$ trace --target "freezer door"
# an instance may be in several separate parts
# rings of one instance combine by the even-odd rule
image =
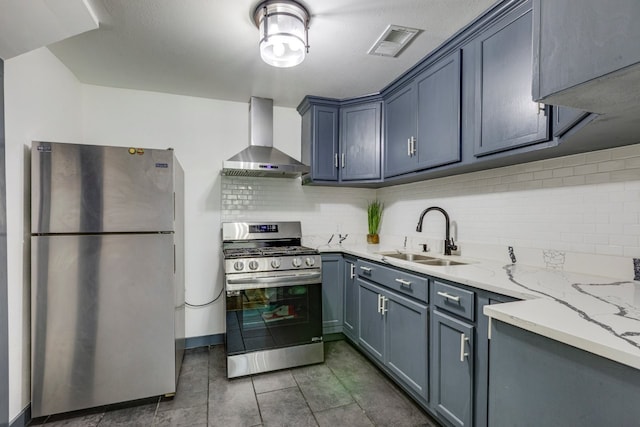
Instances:
[[[167,231],[173,231],[174,209],[173,151],[41,142],[32,142],[31,208],[32,212],[32,234]]]
[[[184,307],[176,307],[174,284],[174,250],[172,234],[125,235],[32,236],[32,416],[36,417],[176,392],[176,350],[174,315]]]

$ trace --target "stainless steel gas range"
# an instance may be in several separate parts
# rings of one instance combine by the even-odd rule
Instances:
[[[321,259],[317,251],[301,245],[301,222],[235,222],[222,224],[226,301],[226,334],[227,374],[228,378],[316,363],[324,362],[322,330],[322,308],[321,285],[322,280]]]

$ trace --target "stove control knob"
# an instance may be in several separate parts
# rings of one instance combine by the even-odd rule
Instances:
[[[271,261],[271,264],[272,268],[276,269],[280,267],[281,265],[281,263],[279,259],[275,259]]]
[[[300,267],[302,265],[302,261],[301,258],[295,257],[294,259],[293,257],[292,263],[294,267]]]
[[[249,262],[249,269],[254,270],[258,269],[259,264],[258,263],[258,262],[254,260]]]
[[[236,271],[240,271],[244,269],[244,263],[240,261],[236,261],[234,264],[234,268]]]
[[[310,267],[315,265],[315,259],[310,257],[307,257],[305,263],[306,261],[306,265]]]

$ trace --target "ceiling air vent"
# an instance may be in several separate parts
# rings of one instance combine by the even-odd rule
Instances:
[[[404,27],[395,25],[389,25],[373,45],[368,52],[367,54],[381,56],[396,57],[410,42],[421,30],[413,28]]]

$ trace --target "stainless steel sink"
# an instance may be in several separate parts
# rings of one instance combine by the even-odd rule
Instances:
[[[399,259],[409,261],[418,262],[435,261],[439,260],[437,258],[423,255],[410,253],[388,252],[380,252],[377,254],[387,257]]]
[[[435,266],[448,266],[463,265],[467,265],[467,263],[452,260],[446,259],[437,259],[433,258],[435,259],[415,261],[421,264]]]

